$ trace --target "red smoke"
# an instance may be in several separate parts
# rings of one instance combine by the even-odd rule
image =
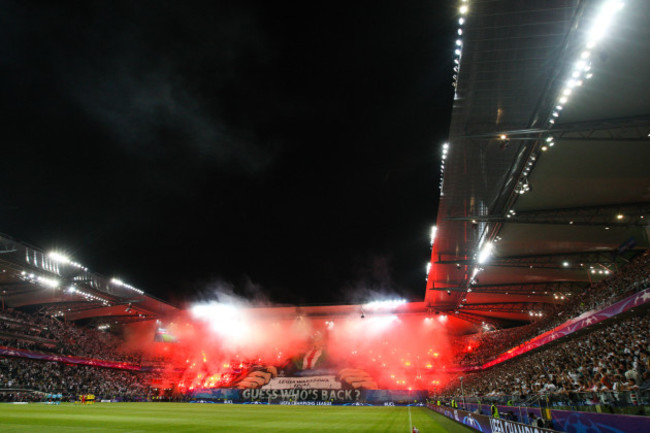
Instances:
[[[129,342],[156,359],[165,372],[158,384],[164,388],[174,387],[181,392],[197,388],[232,386],[245,375],[253,365],[276,366],[279,370],[294,359],[301,359],[310,348],[316,334],[325,341],[328,364],[335,371],[345,368],[356,368],[367,371],[381,389],[433,389],[446,383],[446,365],[451,363],[452,351],[450,347],[444,315],[429,317],[424,313],[407,313],[395,314],[379,311],[365,311],[362,318],[358,310],[326,312],[322,306],[317,314],[294,308],[251,308],[213,303],[204,304],[181,313],[166,323],[156,324],[178,339],[176,343],[153,343],[155,328],[151,325],[131,328]]]

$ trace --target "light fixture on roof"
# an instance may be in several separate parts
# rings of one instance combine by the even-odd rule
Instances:
[[[531,189],[530,185],[528,181],[527,177],[523,177],[519,182],[514,192],[522,195],[530,191]],[[527,174],[528,172],[528,168],[524,173]],[[530,165],[533,162],[529,162]]]
[[[616,12],[623,8],[623,0],[606,0],[602,5],[595,18],[590,24],[591,28],[587,31],[585,47],[580,53],[578,61],[575,64],[573,70],[570,75],[571,79],[567,83],[562,91],[558,101],[560,105],[564,104],[568,102],[568,96],[571,95],[573,88],[582,86],[583,82],[581,78],[588,79],[592,78],[590,59],[592,50],[603,37],[614,18]],[[550,128],[556,123],[552,117],[548,122]],[[560,114],[556,111],[551,114],[556,119]]]
[[[623,8],[624,4],[621,0],[611,0],[606,2],[602,5],[601,9],[593,23],[587,37],[588,42],[588,46],[595,46],[604,36],[607,30],[610,25],[615,13],[619,11]]]
[[[45,277],[39,276],[38,278],[37,276],[37,281],[41,284],[51,288],[56,288],[60,285],[60,281],[52,278]]]
[[[71,262],[70,258],[64,254],[54,251],[52,251],[48,253],[48,257],[51,259],[56,262],[66,264]]]
[[[489,258],[492,252],[493,245],[492,242],[486,242],[479,254],[477,260],[478,263],[481,264],[485,263]]]

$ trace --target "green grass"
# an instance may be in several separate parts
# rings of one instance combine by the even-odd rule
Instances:
[[[422,433],[464,433],[473,431],[425,408],[390,407],[286,406],[165,403],[99,403],[92,405],[63,404],[59,406],[36,404],[22,405],[0,404],[0,433],[71,432],[89,433],[102,432],[157,432],[192,433],[207,432],[250,433],[296,432],[321,433],[349,432],[360,433],[409,433],[410,422],[416,425]]]

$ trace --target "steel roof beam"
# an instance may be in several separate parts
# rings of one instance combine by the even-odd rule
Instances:
[[[458,307],[459,311],[475,310],[479,311],[498,312],[517,313],[533,311],[548,311],[552,308],[553,304],[552,302],[503,302],[501,303],[488,303],[466,304],[460,304]]]
[[[501,140],[501,135],[506,135],[508,140],[536,140],[543,136],[551,135],[557,140],[577,140],[586,141],[590,140],[607,141],[611,140],[626,141],[650,141],[648,135],[650,131],[650,116],[638,116],[626,118],[605,119],[565,124],[556,126],[550,131],[546,129],[526,129],[500,130],[462,136],[458,138]]]
[[[593,252],[581,252],[559,253],[535,255],[528,255],[501,257],[495,256],[490,258],[488,262],[479,266],[484,267],[519,267],[553,269],[580,270],[590,271],[588,270],[598,267],[602,270],[614,271],[608,267],[629,262],[628,254],[621,254],[616,250]],[[474,265],[476,260],[466,259],[435,262],[440,264]]]
[[[528,283],[506,284],[484,285],[472,286],[470,289],[472,293],[505,294],[522,294],[526,295],[531,294],[543,294],[543,292],[560,292],[565,293],[569,292],[574,293],[585,289],[591,283],[585,282],[543,282],[539,283]],[[467,288],[463,287],[449,287],[447,288],[434,288],[429,290],[460,292],[468,292]]]
[[[475,223],[482,222],[515,223],[532,224],[597,226],[614,227],[626,227],[635,226],[642,227],[650,225],[650,202],[641,203],[613,204],[607,205],[523,211],[513,214],[501,214],[485,216],[470,216],[448,217],[447,221],[458,221]]]
[[[457,310],[457,312],[454,312],[453,317],[464,320],[473,324],[479,325],[488,324],[492,325],[495,327],[501,327],[505,323],[512,322],[506,319],[501,319],[474,313],[470,313]]]

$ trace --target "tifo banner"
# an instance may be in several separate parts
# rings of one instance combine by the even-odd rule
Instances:
[[[324,401],[337,403],[354,402],[360,402],[365,400],[365,392],[361,390],[307,389],[245,389],[243,390],[219,388],[221,389],[201,389],[193,393],[194,400],[228,400],[234,402],[252,402],[257,401],[266,402],[270,400],[271,402],[288,401]]]
[[[532,426],[516,422],[493,418],[485,415],[475,414],[459,409],[453,409],[446,407],[430,405],[429,408],[449,418],[454,420],[482,433],[555,433],[555,430]]]
[[[89,358],[83,358],[71,356],[57,355],[47,354],[18,349],[14,349],[0,346],[0,356],[18,357],[46,361],[61,362],[69,364],[87,365],[90,366],[128,370],[135,371],[139,371],[144,370],[139,366],[123,362],[101,360]]]
[[[354,403],[369,403],[383,405],[387,403],[396,404],[412,404],[422,401],[426,398],[426,391],[416,390],[411,391],[391,390],[379,390],[341,389],[337,390],[329,389],[252,389],[217,388],[213,389],[200,389],[193,392],[192,396],[194,400],[240,402],[264,402],[279,403],[283,401],[289,402],[306,401],[323,401],[335,404]]]
[[[349,390],[317,389],[246,389],[241,391],[241,399],[245,401],[262,400],[282,400],[305,401],[326,401],[349,402],[363,401],[363,391],[359,390]]]
[[[324,389],[337,390],[342,388],[340,380],[339,382],[334,375],[325,375],[321,376],[299,377],[277,377],[270,379],[269,383],[263,386],[261,389],[266,390],[291,390],[296,389],[300,390],[313,389]]]
[[[593,325],[644,304],[650,301],[650,288],[640,291],[614,304],[597,311],[592,311],[586,312],[579,316],[566,322],[561,325],[534,338],[520,346],[512,349],[504,353],[495,359],[483,365],[483,369],[490,367],[527,352],[557,339],[573,333],[592,325]]]

